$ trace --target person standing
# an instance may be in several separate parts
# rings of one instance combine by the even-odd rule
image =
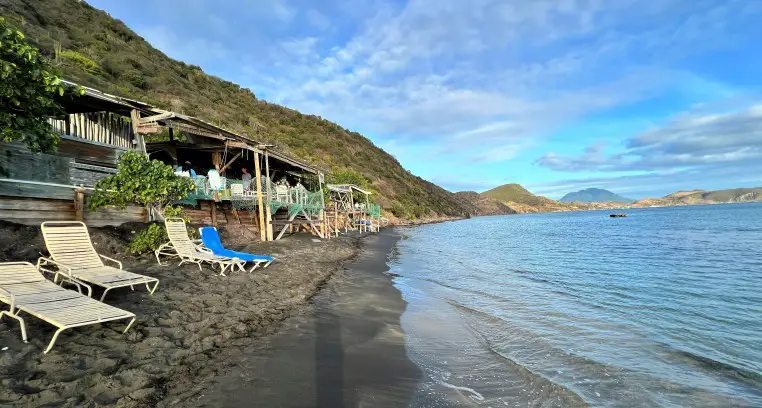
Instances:
[[[250,191],[251,189],[251,181],[252,177],[247,168],[243,166],[242,171],[242,179],[243,183],[244,191]]]

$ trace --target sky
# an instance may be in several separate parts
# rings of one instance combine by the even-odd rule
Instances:
[[[255,1],[208,0],[88,0],[90,4],[119,19],[168,56],[202,67],[203,71],[252,89],[257,97],[334,121],[371,139],[413,173],[453,191],[469,190],[482,191],[506,183],[520,183],[534,193],[554,198],[588,187],[604,188],[631,198],[662,196],[680,190],[762,186],[762,30],[762,1],[750,0],[407,0],[269,0]]]

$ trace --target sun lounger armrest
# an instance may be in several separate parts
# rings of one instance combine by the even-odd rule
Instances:
[[[10,305],[10,310],[12,314],[15,310],[15,295],[11,292],[4,289],[0,287],[0,294],[7,297],[9,301]]]
[[[46,257],[39,257],[37,264],[37,269],[45,269],[40,267],[43,265],[52,264],[59,268],[58,273],[62,273],[69,278],[73,279],[72,274],[72,269],[70,267],[55,261],[53,259]]]
[[[104,255],[99,254],[100,257],[107,260],[111,261],[117,264],[118,264],[119,269],[123,269],[122,263],[119,261],[115,259],[108,257]]]

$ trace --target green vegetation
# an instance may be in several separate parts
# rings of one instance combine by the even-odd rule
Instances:
[[[441,215],[463,215],[466,211],[450,192],[413,175],[403,168],[396,159],[359,134],[317,116],[307,115],[285,107],[259,100],[252,91],[230,82],[205,74],[199,67],[171,59],[153,47],[121,22],[83,2],[64,0],[44,0],[31,5],[21,2],[0,3],[0,13],[13,18],[29,35],[30,40],[54,60],[56,54],[70,56],[60,59],[60,68],[66,79],[114,94],[140,100],[216,123],[261,142],[275,144],[281,149],[318,165],[338,172],[351,171],[362,176],[375,193],[376,203],[387,209],[397,209],[408,216]],[[85,58],[73,57],[70,50]]]
[[[94,193],[88,201],[88,209],[93,210],[106,206],[114,206],[122,209],[129,204],[136,204],[154,209],[162,214],[169,204],[187,196],[195,187],[191,179],[175,175],[173,168],[157,160],[152,160],[141,153],[134,151],[128,151],[121,155],[117,168],[117,173],[104,178],[96,183]]]
[[[534,195],[518,184],[512,183],[514,184],[506,184],[481,193],[482,196],[496,200],[503,203],[511,202],[529,205],[541,205],[548,199]]]
[[[66,91],[65,87],[53,72],[47,60],[39,53],[38,49],[28,44],[23,33],[7,24],[4,18],[0,17],[0,140],[7,142],[19,140],[25,143],[32,152],[54,150],[60,138],[51,130],[46,118],[60,112],[60,106],[53,100],[56,95],[63,96]]]
[[[169,242],[169,238],[167,234],[166,229],[163,224],[157,223],[151,223],[147,228],[135,234],[127,246],[127,250],[131,253],[138,254],[150,253],[157,249],[164,243]],[[184,219],[186,223],[190,223],[190,218],[186,215],[181,207],[176,207],[168,206],[164,208],[164,217],[179,217]],[[188,230],[194,239],[197,233],[195,229]]]
[[[157,160],[151,160],[143,154],[133,151],[127,151],[120,157],[116,174],[107,177],[96,183],[94,194],[88,199],[88,208],[92,211],[105,206],[114,206],[122,209],[129,204],[136,204],[155,209],[164,217],[182,217],[187,223],[191,220],[186,216],[181,207],[173,207],[168,204],[187,196],[195,187],[190,178],[175,176],[173,168]],[[132,239],[127,248],[130,253],[139,254],[151,252],[169,240],[164,225],[153,223],[147,228],[137,233]]]

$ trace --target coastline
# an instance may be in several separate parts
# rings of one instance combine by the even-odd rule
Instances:
[[[407,356],[400,320],[406,305],[399,291],[392,284],[391,277],[383,273],[388,271],[386,260],[400,236],[390,228],[377,234],[364,236],[360,241],[361,249],[322,289],[309,304],[306,312],[289,319],[277,333],[268,338],[266,347],[241,352],[238,363],[217,377],[197,400],[198,406],[248,407],[252,400],[263,406],[295,407],[308,406],[342,407],[347,406],[407,406],[416,391],[423,373]]]
[[[124,324],[117,322],[83,327],[65,331],[49,354],[41,353],[56,328],[39,319],[24,315],[30,343],[22,343],[18,323],[6,318],[0,324],[0,405],[43,406],[112,406],[129,407],[194,405],[199,391],[222,371],[237,362],[241,350],[262,347],[269,335],[277,332],[287,318],[304,313],[312,299],[340,269],[343,262],[354,257],[360,248],[359,239],[353,236],[344,236],[329,241],[313,242],[308,234],[298,234],[277,242],[250,244],[236,249],[276,256],[276,262],[266,269],[259,269],[253,273],[230,273],[224,277],[205,266],[202,272],[194,265],[177,266],[177,261],[160,267],[152,256],[134,257],[123,254],[127,238],[139,225],[126,224],[118,228],[90,229],[96,251],[123,261],[125,269],[160,278],[158,290],[151,297],[141,288],[111,292],[105,302],[136,314],[139,318],[129,332],[122,334]],[[0,222],[0,261],[35,261],[45,249],[39,228]],[[99,298],[102,291],[95,289],[94,297]]]
[[[355,406],[362,402],[378,406],[404,406],[415,390],[422,372],[407,358],[400,320],[406,304],[386,274],[386,259],[399,237],[391,227],[376,234],[351,233],[329,241],[313,242],[310,236],[297,234],[279,242],[247,244],[242,250],[275,255],[277,261],[268,268],[251,273],[232,273],[224,278],[206,267],[201,271],[194,265],[176,266],[176,262],[161,267],[149,256],[137,258],[123,254],[126,238],[137,225],[124,225],[120,228],[90,229],[97,251],[122,260],[126,269],[160,278],[161,282],[153,297],[142,291],[115,291],[106,302],[137,314],[139,319],[127,334],[122,334],[123,324],[109,323],[65,331],[50,354],[41,353],[55,328],[31,316],[25,316],[30,343],[21,343],[19,327],[8,318],[0,323],[0,357],[0,403],[27,406],[108,406],[131,407],[156,406],[248,406],[253,397],[266,406],[312,406]],[[45,248],[38,228],[2,222],[0,226],[0,260],[34,260]]]

